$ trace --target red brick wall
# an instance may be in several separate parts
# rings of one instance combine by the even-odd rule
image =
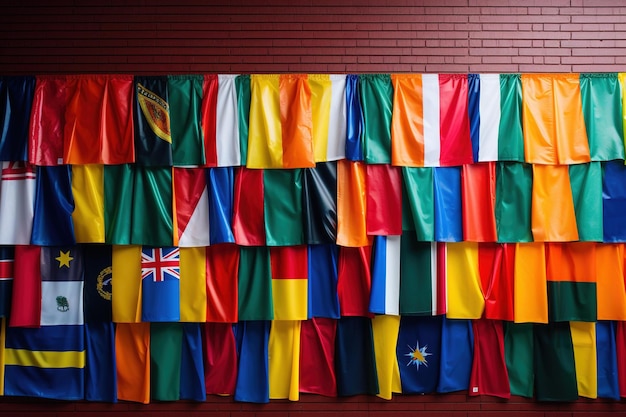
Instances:
[[[0,9],[0,75],[19,74],[121,72],[135,74],[302,72],[343,73],[385,72],[609,72],[626,71],[626,2],[617,0],[271,0],[264,1],[224,0],[112,0],[96,2],[77,0],[4,1]],[[143,406],[135,404],[61,403],[0,398],[0,417],[18,414],[37,416],[103,416],[114,411],[117,416],[181,416],[195,411],[212,416],[237,417],[264,416],[290,417],[366,416],[412,416],[471,417],[505,415],[509,417],[544,417],[607,416],[616,411],[626,412],[626,404],[604,401],[582,401],[572,404],[540,404],[517,397],[507,402],[490,398],[471,398],[462,393],[453,395],[401,396],[390,402],[371,397],[336,399],[305,395],[296,403],[274,401],[268,405],[238,404],[227,398],[212,397],[204,404],[178,403]]]
[[[0,11],[0,72],[7,74],[120,72],[135,73],[183,73],[320,72],[324,73],[395,72],[544,72],[624,71],[626,67],[626,2],[618,0],[271,0],[264,1],[238,0],[207,1],[203,0],[111,0],[94,2],[74,0],[23,0],[3,2]]]

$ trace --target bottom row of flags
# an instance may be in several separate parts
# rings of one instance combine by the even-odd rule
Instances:
[[[205,401],[207,394],[230,395],[237,401],[263,403],[273,399],[298,400],[301,392],[333,397],[366,394],[391,399],[394,393],[410,394],[467,391],[469,395],[488,395],[506,398],[517,395],[544,401],[576,401],[579,397],[619,399],[626,394],[626,335],[624,322],[521,324],[491,320],[450,320],[441,316],[423,317],[402,317],[382,315],[373,318],[353,317],[299,321],[252,321],[235,323],[100,323],[43,325],[39,328],[19,328],[2,325],[1,386],[4,396],[24,396],[56,399],[113,402],[120,400],[139,402],[188,400]],[[57,311],[71,311],[73,299],[57,302]]]

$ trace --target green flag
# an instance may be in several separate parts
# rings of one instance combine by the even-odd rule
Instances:
[[[249,127],[249,115],[251,91],[250,86],[250,75],[238,75],[235,80],[235,84],[237,92],[238,114],[239,132],[240,150],[242,165],[246,165]]]
[[[533,180],[532,165],[514,162],[498,162],[496,168],[496,195],[495,214],[498,242],[532,242],[533,238],[531,230],[531,218],[532,184]]]
[[[534,371],[531,365],[533,362],[533,324],[529,323],[520,323],[504,322],[504,340],[506,365],[509,378],[511,394],[525,397],[532,398],[534,393]]]
[[[274,170],[266,169],[264,173],[264,209],[266,240],[267,246],[286,246],[304,244],[304,238],[302,196],[302,169],[284,169]]]
[[[437,261],[432,252],[436,250],[436,243],[417,241],[414,231],[404,231],[401,237],[400,262],[400,315],[434,315],[436,311],[436,305],[434,301],[437,291],[436,272],[436,266],[432,263]]]
[[[173,164],[179,166],[204,165],[204,143],[201,125],[201,106],[203,91],[203,75],[170,75],[168,79],[167,89],[168,88]]]
[[[273,320],[273,315],[272,284],[270,254],[268,247],[251,247],[241,246],[240,250],[238,284],[238,315],[239,321],[260,320]]]
[[[500,74],[500,109],[501,113],[499,129],[498,144],[498,161],[513,161],[524,162],[524,145],[522,127],[522,97],[521,74]]]
[[[546,324],[535,324],[533,346],[536,399],[540,401],[576,401],[578,396],[573,343],[568,322]]]
[[[363,113],[363,129],[362,133],[364,146],[365,160],[368,163],[379,164],[387,164],[391,163],[391,126],[393,102],[393,88],[389,74],[364,74],[359,76],[359,85],[361,97],[361,105]]]
[[[410,211],[406,216],[411,218],[414,223],[409,230],[415,230],[417,240],[422,241],[434,241],[434,203],[433,168],[414,168],[402,167],[404,189],[403,198],[403,228],[404,230],[405,215],[404,211],[407,207]],[[405,205],[404,198],[406,196],[407,201]]]
[[[134,174],[133,165],[127,164],[121,165],[104,165],[104,201],[105,209],[104,213],[105,223],[105,240],[107,244],[126,245],[130,244],[131,239],[131,219],[133,195],[134,183]]]
[[[133,203],[131,219],[132,224],[131,235],[131,244],[137,244],[155,247],[167,247],[173,245],[172,192],[172,167],[145,167],[135,166],[134,171],[135,182]]]
[[[180,399],[180,380],[183,337],[183,326],[179,323],[151,323],[150,328],[150,349],[151,365],[150,369],[151,389],[151,399],[159,401],[175,401]]]
[[[603,239],[603,218],[602,214],[603,210],[602,191],[602,168],[600,162],[592,162],[590,163],[569,165],[569,174],[579,238],[580,241],[597,241],[601,242]]]

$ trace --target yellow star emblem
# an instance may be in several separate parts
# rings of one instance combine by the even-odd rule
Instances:
[[[70,252],[69,250],[66,252],[60,251],[60,255],[59,256],[55,258],[59,263],[59,268],[65,266],[70,269],[70,263],[74,258],[70,256]]]

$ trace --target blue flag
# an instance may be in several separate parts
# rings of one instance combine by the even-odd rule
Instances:
[[[85,323],[86,358],[85,371],[85,399],[90,401],[113,402],[117,402],[117,378],[115,354],[115,324],[112,322]]]
[[[0,77],[0,161],[27,161],[27,149],[29,134],[29,127],[31,110],[36,82],[35,77],[30,76],[28,77]]]
[[[347,121],[346,154],[346,158],[352,161],[361,161],[364,159],[363,146],[361,135],[363,127],[363,117],[359,89],[359,80],[358,75],[350,74],[346,78],[346,104],[347,112],[346,117]]]
[[[31,244],[44,246],[53,245],[75,245],[74,229],[72,215],[74,208],[74,202],[71,184],[71,166],[66,165],[58,166],[37,166],[36,171],[36,187],[33,226],[31,238]]]
[[[463,241],[462,218],[461,177],[461,167],[439,167],[433,169],[434,197],[434,209],[435,215],[434,224],[436,241],[451,242]]]
[[[339,300],[337,291],[338,275],[338,247],[333,244],[325,244],[321,245],[308,245],[308,318],[312,318],[317,317],[338,319],[340,314],[339,305]]]
[[[238,374],[234,397],[235,401],[259,403],[269,403],[269,382],[268,349],[270,325],[270,321],[240,321],[234,327],[234,331],[238,357],[239,355]]]
[[[223,168],[211,168],[207,170],[207,182],[209,190],[209,231],[211,244],[222,243],[235,243],[232,226],[234,195],[233,189],[234,185],[234,172],[232,167],[225,167]]]
[[[143,247],[141,256],[142,274],[142,322],[175,322],[180,320],[180,285],[179,248],[175,247],[163,248],[153,248]]]
[[[480,74],[468,74],[468,113],[470,124],[470,135],[472,146],[473,159],[477,163],[479,159],[479,144],[480,122]]]
[[[602,189],[603,209],[603,242],[626,242],[626,216],[622,215],[626,204],[626,167],[623,162],[619,160],[603,162],[603,185]]]
[[[403,393],[430,393],[436,391],[439,378],[441,358],[441,346],[442,316],[403,316],[401,319],[397,345],[397,356]]]
[[[446,393],[464,390],[468,389],[470,380],[473,357],[473,350],[474,342],[473,337],[472,324],[470,320],[452,320],[444,318],[442,324],[440,377],[437,387],[437,392],[442,393]]]
[[[203,362],[202,335],[199,323],[182,323],[183,333],[181,357],[180,380],[180,399],[199,401],[206,401],[206,393]]]
[[[348,396],[364,394],[376,395],[379,391],[371,319],[367,317],[342,317],[337,323],[335,362],[337,385],[337,392],[339,396]]]
[[[618,378],[616,335],[615,323],[608,321],[598,321],[596,324],[596,341],[597,363],[597,394],[599,398],[607,398],[620,401],[620,394]]]

